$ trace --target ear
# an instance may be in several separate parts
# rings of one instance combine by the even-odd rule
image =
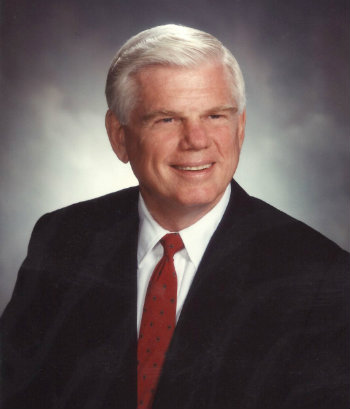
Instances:
[[[242,147],[245,135],[246,114],[246,111],[244,108],[244,111],[239,115],[238,122],[238,128],[237,130],[238,134],[239,148],[241,149]]]
[[[122,162],[127,163],[129,159],[126,148],[125,139],[125,130],[123,126],[119,121],[115,115],[111,110],[108,110],[105,117],[105,124],[108,136],[113,150],[117,156]]]

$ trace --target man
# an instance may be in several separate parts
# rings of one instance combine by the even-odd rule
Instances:
[[[319,408],[346,409],[349,404],[348,254],[310,228],[246,193],[232,179],[236,169],[244,137],[245,119],[245,97],[243,77],[235,58],[218,40],[206,33],[186,27],[167,25],[144,31],[129,40],[116,55],[108,74],[106,92],[109,109],[106,116],[106,127],[113,150],[121,161],[130,162],[140,186],[65,208],[42,217],[34,228],[27,257],[20,271],[13,297],[2,318],[3,363],[3,408],[80,408],[182,408]]]

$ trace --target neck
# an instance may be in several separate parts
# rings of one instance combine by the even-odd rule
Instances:
[[[178,232],[192,225],[206,215],[209,211],[213,209],[223,196],[222,195],[213,203],[203,205],[181,206],[177,206],[171,203],[165,206],[151,200],[147,200],[147,195],[141,193],[147,208],[155,221],[163,228],[171,232]]]
[[[171,232],[177,232],[182,230],[194,224],[195,223],[208,213],[210,209],[201,213],[196,212],[188,214],[178,215],[180,214],[172,214],[171,215],[169,211],[166,215],[158,214],[160,213],[155,213],[150,210],[151,215],[157,222],[161,226],[165,229]]]

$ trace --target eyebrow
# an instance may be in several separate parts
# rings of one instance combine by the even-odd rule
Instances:
[[[155,111],[151,111],[150,113],[148,113],[142,117],[142,122],[148,122],[154,118],[158,116],[162,116],[167,117],[177,116],[181,115],[181,113],[173,111],[163,110],[159,110]]]
[[[148,113],[142,117],[142,122],[146,123],[158,116],[169,117],[177,116],[182,117],[184,113],[173,111],[165,110],[161,109],[161,110],[152,111]],[[234,106],[228,105],[222,105],[224,106],[219,106],[211,108],[205,111],[204,114],[209,114],[217,112],[228,111],[235,113],[238,111],[238,108]]]
[[[225,111],[229,111],[233,113],[236,113],[238,110],[238,108],[234,106],[230,105],[223,105],[225,106],[220,106],[212,108],[207,110],[206,113],[219,112]]]

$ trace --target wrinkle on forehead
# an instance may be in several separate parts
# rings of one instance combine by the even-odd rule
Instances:
[[[185,110],[195,110],[208,111],[227,108],[234,109],[237,105],[233,97],[228,74],[226,67],[221,64],[215,63],[200,65],[202,66],[195,68],[189,68],[166,66],[150,66],[139,72],[135,78],[138,85],[138,98],[135,107],[138,112],[143,111],[141,116],[146,116],[153,115],[154,112],[168,112],[181,113]],[[207,72],[213,80],[209,82]],[[209,99],[212,105],[208,105]]]

